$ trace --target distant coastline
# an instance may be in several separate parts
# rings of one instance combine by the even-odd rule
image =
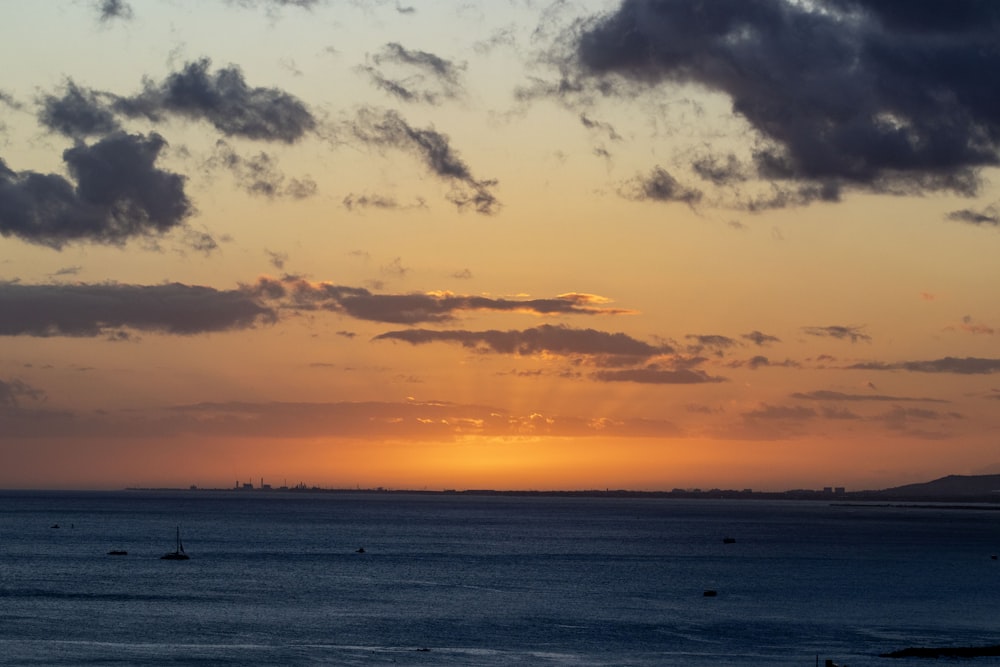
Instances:
[[[677,489],[662,491],[616,489],[550,490],[513,490],[481,489],[447,490],[368,488],[329,488],[303,485],[278,487],[245,485],[227,488],[162,488],[128,487],[126,491],[195,492],[263,495],[290,494],[420,494],[424,495],[566,497],[639,498],[717,499],[738,500],[804,500],[825,501],[847,506],[857,503],[868,505],[875,503],[892,505],[896,503],[935,503],[934,507],[941,508],[940,503],[951,503],[953,508],[972,509],[1000,509],[1000,475],[961,476],[953,475],[928,482],[880,490],[848,491],[842,488],[826,488],[821,490],[797,489],[775,492],[769,491],[710,489]]]

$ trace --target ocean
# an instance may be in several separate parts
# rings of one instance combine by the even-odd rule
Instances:
[[[984,508],[900,507],[803,501],[377,493],[305,493],[246,491],[7,492],[0,492],[0,665],[504,665],[811,666],[829,661],[848,666],[925,667],[935,660],[882,658],[878,654],[914,646],[976,646],[1000,644],[1000,536],[1000,512]],[[173,549],[178,526],[189,561],[160,560]],[[1000,665],[1000,658],[984,657],[960,664]]]

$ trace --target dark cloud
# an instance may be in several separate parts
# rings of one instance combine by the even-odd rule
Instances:
[[[791,394],[792,398],[804,400],[829,401],[870,402],[923,402],[946,403],[949,401],[934,398],[916,397],[903,397],[874,394],[849,394],[841,392],[826,390],[817,390],[810,392],[798,392]]]
[[[120,130],[120,126],[110,106],[111,98],[106,94],[81,88],[68,79],[60,96],[44,95],[40,100],[39,122],[49,129],[69,137],[80,139],[92,136],[104,136]]]
[[[278,166],[276,158],[263,151],[251,157],[240,156],[224,139],[216,142],[215,153],[208,163],[210,167],[220,167],[229,170],[234,176],[241,189],[251,194],[271,198],[283,198],[304,199],[314,195],[318,189],[316,183],[308,177],[301,179],[287,179]]]
[[[681,184],[668,172],[660,166],[655,166],[647,176],[639,176],[623,184],[619,189],[619,194],[625,198],[637,201],[680,202],[692,206],[700,201],[702,197],[702,192],[696,189],[686,187]]]
[[[695,84],[729,95],[735,113],[745,118],[765,140],[755,146],[754,160],[758,175],[768,179],[806,180],[836,188],[838,184],[894,194],[946,189],[967,195],[978,190],[977,168],[997,165],[1000,142],[1000,88],[993,74],[1000,66],[1000,15],[994,2],[890,2],[883,0],[819,0],[807,3],[784,0],[622,0],[614,11],[594,19],[577,35],[574,58],[585,77],[610,82],[613,76],[643,85]],[[701,170],[711,181],[717,172],[724,182],[733,171]]]
[[[660,367],[654,363],[643,368],[612,370],[604,370],[593,373],[591,377],[601,382],[629,382],[645,384],[695,384],[725,382],[726,378],[710,376],[702,370],[684,368],[678,369],[669,369]]]
[[[756,330],[749,333],[740,335],[741,337],[754,343],[759,346],[763,346],[772,343],[780,342],[780,338],[766,334]]]
[[[59,249],[67,243],[85,241],[119,246],[131,238],[161,235],[182,224],[193,211],[185,192],[183,176],[156,168],[155,163],[167,142],[156,133],[146,136],[115,133],[91,145],[79,143],[63,152],[63,157],[75,185],[60,175],[13,171],[0,159],[0,234]]]
[[[452,149],[448,137],[432,129],[413,128],[397,112],[363,109],[358,114],[352,128],[355,135],[365,143],[381,147],[388,147],[416,154],[434,174],[450,182],[455,186],[447,198],[460,209],[470,207],[482,214],[495,214],[501,205],[491,190],[498,183],[494,180],[478,180],[473,177],[468,166]]]
[[[803,332],[809,335],[820,337],[828,337],[843,340],[850,340],[853,344],[861,341],[870,342],[872,337],[864,333],[861,326],[849,326],[833,325],[822,327],[802,327]]]
[[[375,294],[366,289],[314,282],[295,277],[279,279],[262,276],[255,285],[246,289],[262,298],[276,301],[286,307],[304,310],[325,310],[344,314],[358,319],[399,324],[437,323],[451,321],[459,314],[470,311],[522,312],[542,315],[563,315],[567,314],[598,315],[629,314],[633,311],[603,306],[607,300],[594,295],[571,293],[548,299],[533,299],[517,300],[445,293]]]
[[[975,0],[952,3],[948,6],[943,6],[935,0],[908,0],[904,3],[897,3],[890,0],[830,0],[830,4],[843,10],[866,12],[875,17],[888,29],[906,31],[919,35],[924,32],[929,36],[939,32],[954,32],[987,30],[1000,24],[1000,8],[990,0]]]
[[[318,126],[317,121],[305,104],[294,96],[277,88],[249,87],[239,67],[233,65],[210,72],[211,62],[207,58],[185,64],[179,72],[172,73],[160,84],[147,80],[143,91],[136,96],[116,98],[111,107],[118,113],[131,117],[144,117],[158,122],[166,115],[176,115],[192,120],[206,120],[225,136],[291,143],[298,141]]]
[[[185,335],[248,328],[275,320],[275,312],[244,290],[221,291],[212,288],[175,283],[149,286],[118,284],[47,284],[27,285],[8,283],[0,285],[0,336],[27,336],[44,337],[57,336],[90,337],[113,335],[122,329]]]
[[[671,352],[671,348],[651,345],[633,338],[623,333],[610,333],[589,329],[580,329],[551,325],[542,325],[531,329],[501,331],[497,330],[477,331],[454,330],[438,331],[419,329],[389,332],[376,336],[373,340],[398,340],[416,345],[437,342],[457,343],[465,347],[479,351],[526,356],[544,353],[565,356],[579,355],[627,357],[645,359]]]
[[[996,227],[1000,227],[1000,206],[993,204],[979,211],[968,209],[963,209],[950,212],[947,216],[949,220],[961,222],[977,226]]]
[[[105,22],[115,19],[130,20],[133,16],[133,11],[131,6],[123,0],[98,0],[97,7],[100,13],[100,21]]]
[[[901,370],[913,372],[934,373],[949,373],[962,375],[989,374],[1000,372],[1000,359],[977,358],[969,357],[964,358],[946,357],[935,360],[890,362],[865,362],[844,367],[848,369],[887,371]]]

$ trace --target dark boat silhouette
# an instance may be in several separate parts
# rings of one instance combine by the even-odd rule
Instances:
[[[179,532],[179,525],[176,530],[176,547],[174,551],[161,556],[161,560],[188,560],[189,556],[184,551]]]
[[[129,553],[125,550],[114,549],[107,552],[107,555],[116,556],[123,556],[128,554]]]

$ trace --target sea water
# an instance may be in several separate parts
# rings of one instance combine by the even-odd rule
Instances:
[[[1000,512],[977,508],[863,506],[789,501],[370,493],[295,493],[248,491],[0,492],[0,665],[112,664],[557,665],[811,666],[832,658],[838,665],[904,667],[929,664],[926,660],[881,658],[878,654],[912,646],[976,646],[1000,644],[1000,560]],[[173,549],[178,525],[189,561],[160,560]],[[974,665],[998,665],[999,658],[976,658]]]

